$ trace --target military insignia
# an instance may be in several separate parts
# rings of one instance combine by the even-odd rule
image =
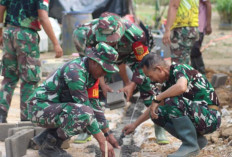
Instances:
[[[140,46],[135,48],[137,55],[142,55],[144,52],[143,46]]]

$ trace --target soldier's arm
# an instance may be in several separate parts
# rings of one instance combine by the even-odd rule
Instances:
[[[69,68],[65,70],[66,81],[68,85],[70,90],[70,94],[72,95],[73,100],[77,103],[89,106],[93,109],[95,116],[99,124],[101,129],[106,128],[109,126],[104,114],[104,113],[98,99],[89,99],[86,86],[86,76],[85,71],[84,73],[82,69],[79,69],[74,67],[71,69]]]
[[[54,47],[54,51],[56,52],[56,56],[54,57],[58,58],[62,56],[63,56],[63,51],[55,35],[50,22],[49,20],[48,13],[46,10],[40,9],[38,11],[39,19],[43,27],[43,28],[48,36],[52,42]]]

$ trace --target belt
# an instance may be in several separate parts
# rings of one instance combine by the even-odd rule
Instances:
[[[208,105],[208,108],[216,110],[220,112],[220,110],[219,106],[213,105]]]

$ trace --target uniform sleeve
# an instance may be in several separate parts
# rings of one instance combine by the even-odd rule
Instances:
[[[0,5],[7,6],[8,5],[10,0],[0,0]]]
[[[40,9],[48,11],[49,9],[49,0],[38,0],[38,9]]]
[[[67,69],[66,76],[66,82],[70,90],[70,94],[72,95],[73,100],[77,103],[83,104],[92,108],[93,108],[94,113],[97,120],[101,129],[108,127],[108,123],[105,117],[104,112],[102,109],[102,107],[100,104],[98,99],[89,99],[88,96],[86,84],[86,73],[82,70],[81,70],[77,67],[75,68]],[[71,66],[73,65],[69,65],[69,67]],[[79,70],[76,70],[77,69]]]
[[[81,26],[79,27],[78,27],[74,30],[73,35],[74,43],[76,48],[78,52],[84,54],[85,48],[86,50],[87,38],[87,32],[89,31],[88,28]]]
[[[177,65],[173,70],[173,75],[175,79],[175,82],[178,82],[176,81],[182,77],[186,78],[189,84],[189,78],[184,67],[186,65]]]

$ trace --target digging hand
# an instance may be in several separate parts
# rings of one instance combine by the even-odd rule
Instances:
[[[120,148],[119,144],[118,143],[113,134],[109,134],[108,138],[107,136],[106,139],[114,148]]]

